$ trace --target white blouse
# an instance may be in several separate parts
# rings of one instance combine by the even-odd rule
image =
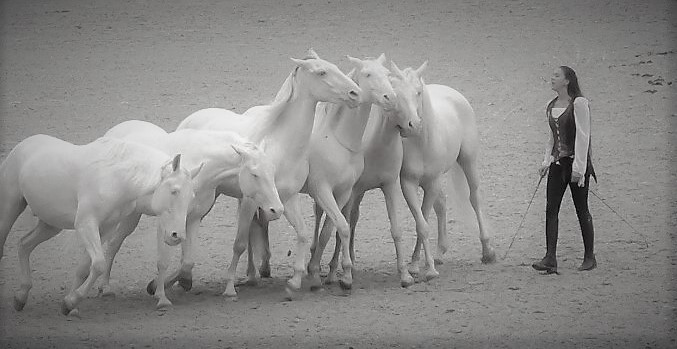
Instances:
[[[574,148],[574,161],[572,167],[572,171],[582,175],[586,173],[588,150],[590,142],[590,120],[589,101],[584,97],[579,97],[574,100],[574,115],[576,127],[576,136]],[[543,166],[549,166],[555,159],[551,154],[554,141],[552,132],[548,123],[549,137],[545,150]],[[552,108],[552,114],[553,118],[558,118],[567,108]],[[546,115],[546,121],[548,121]]]

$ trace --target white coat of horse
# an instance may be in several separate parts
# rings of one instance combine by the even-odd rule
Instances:
[[[415,111],[404,112],[401,110],[412,107],[398,97],[396,88],[395,108],[385,110],[377,106],[373,107],[362,140],[362,145],[364,156],[364,168],[361,175],[353,187],[351,196],[343,211],[350,224],[350,258],[355,264],[354,243],[357,224],[359,220],[361,202],[366,192],[373,189],[380,189],[383,194],[390,225],[390,230],[394,244],[401,286],[407,287],[413,284],[414,280],[408,270],[404,255],[402,232],[397,215],[397,201],[400,189],[398,180],[402,164],[403,152],[402,139],[419,131],[421,120]],[[334,253],[329,265],[330,269],[325,282],[332,282],[337,279],[338,259],[341,248],[340,237],[337,236]]]
[[[405,112],[417,112],[422,120],[419,132],[403,139],[403,162],[400,174],[401,188],[408,206],[416,221],[417,241],[412,258],[412,273],[418,273],[418,264],[421,244],[424,249],[428,269],[424,277],[432,278],[438,275],[428,237],[430,230],[427,219],[432,208],[436,212],[438,224],[438,254],[444,254],[448,248],[446,225],[446,196],[443,184],[443,175],[449,171],[455,163],[461,166],[469,189],[469,201],[475,213],[479,228],[479,236],[482,246],[482,261],[486,263],[495,261],[495,252],[491,245],[485,217],[481,207],[480,188],[478,168],[479,139],[474,111],[465,97],[457,91],[447,86],[434,84],[426,85],[420,75],[427,66],[427,61],[417,69],[407,68],[402,72],[393,61],[391,69],[394,73],[393,84],[399,99],[412,107],[400,109]],[[423,203],[420,202],[417,193],[418,186],[424,190]],[[462,181],[463,178],[451,178],[455,181]]]
[[[308,269],[312,289],[321,286],[320,271],[320,261],[325,247],[331,235],[334,225],[344,246],[342,265],[344,273],[339,285],[346,291],[352,288],[352,262],[348,248],[350,232],[349,224],[341,211],[351,196],[353,186],[361,175],[364,168],[364,152],[362,140],[373,104],[386,108],[394,108],[395,94],[389,80],[389,70],[382,65],[386,59],[384,53],[376,59],[361,60],[353,57],[348,57],[355,68],[354,72],[349,74],[362,90],[362,100],[357,108],[348,108],[343,105],[329,104],[319,108],[316,125],[311,136],[309,157],[310,163],[308,178],[302,192],[310,194],[315,203],[315,236],[312,249],[312,255]],[[324,212],[327,217],[318,239],[320,218]]]
[[[274,181],[275,167],[258,147],[244,138],[233,132],[189,129],[183,129],[168,133],[160,127],[148,122],[136,120],[130,120],[119,124],[110,129],[105,136],[142,143],[160,150],[168,154],[181,153],[183,163],[191,165],[205,164],[203,169],[194,180],[195,197],[186,218],[186,238],[182,245],[182,253],[181,268],[169,278],[159,277],[151,282],[147,288],[150,294],[156,293],[156,287],[169,287],[177,281],[186,291],[192,288],[192,272],[195,241],[201,220],[212,208],[218,195],[223,195],[252,201],[258,209],[258,214],[261,219],[270,220],[278,219],[284,211]],[[119,232],[108,250],[109,268],[104,277],[103,289],[107,289],[112,261],[126,236],[130,234],[136,224],[127,224],[128,230]],[[138,223],[138,216],[132,216],[131,220]],[[163,306],[172,305],[166,302]]]
[[[74,229],[83,242],[87,253],[85,259],[76,273],[72,288],[62,304],[62,313],[67,314],[76,307],[99,276],[105,272],[106,265],[101,239],[116,229],[121,219],[135,210],[158,216],[157,246],[179,244],[185,237],[185,221],[186,213],[194,196],[191,172],[180,166],[180,155],[176,156],[173,161],[169,155],[144,145],[107,138],[101,138],[85,145],[78,146],[50,136],[34,135],[20,142],[0,165],[0,252],[14,222],[27,206],[38,219],[37,226],[22,238],[19,245],[19,259],[22,279],[20,289],[15,293],[14,309],[23,310],[32,284],[29,257],[35,247],[56,235],[64,229]],[[158,265],[168,261],[161,261],[159,256]]]
[[[305,226],[300,208],[300,198],[299,193],[305,182],[309,172],[308,147],[314,123],[316,104],[321,101],[347,104],[352,107],[356,107],[359,101],[361,89],[332,63],[322,59],[311,49],[305,59],[292,59],[297,66],[286,79],[272,104],[250,108],[242,116],[225,109],[210,108],[197,111],[181,122],[178,129],[190,128],[234,131],[260,146],[276,167],[275,182],[281,199],[284,205],[284,215],[295,230],[297,235],[294,262],[294,274],[287,284],[287,291],[291,296],[301,288],[302,278],[306,271],[305,256],[310,245],[311,235]],[[235,270],[240,257],[246,248],[250,236],[262,236],[267,238],[268,230],[268,222],[251,218],[255,208],[243,201],[239,209],[238,232],[233,248],[233,259],[229,269],[228,283],[224,295],[235,296]],[[261,271],[261,275],[270,275],[269,265],[264,265]],[[269,260],[269,256],[264,256],[264,261]]]

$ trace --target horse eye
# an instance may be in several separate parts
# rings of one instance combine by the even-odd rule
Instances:
[[[324,76],[328,73],[326,71],[322,70],[320,71],[319,71],[316,73],[320,76]]]
[[[258,179],[259,177],[259,175],[255,173],[252,173],[252,175],[253,177]]]
[[[179,194],[179,190],[177,189],[173,189],[172,191],[171,189],[171,194],[173,195],[177,195]]]
[[[368,73],[366,75],[367,78],[371,77],[371,75],[372,74]]]

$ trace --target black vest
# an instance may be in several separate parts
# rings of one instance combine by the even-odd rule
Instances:
[[[551,154],[556,161],[568,157],[573,157],[575,149],[576,127],[574,113],[574,100],[571,101],[563,113],[556,119],[552,115],[552,109],[556,101],[556,97],[547,105],[546,112],[548,118],[550,127],[553,134],[553,146]],[[586,169],[586,174],[592,174],[596,180],[591,158],[591,139],[588,148],[588,153]]]

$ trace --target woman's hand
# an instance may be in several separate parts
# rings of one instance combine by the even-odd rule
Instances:
[[[571,180],[572,183],[577,183],[579,187],[584,187],[585,185],[585,177],[581,174],[575,171],[572,171]]]
[[[549,168],[549,164],[545,164],[545,163],[540,167],[539,172],[539,174],[541,178],[547,175]]]

